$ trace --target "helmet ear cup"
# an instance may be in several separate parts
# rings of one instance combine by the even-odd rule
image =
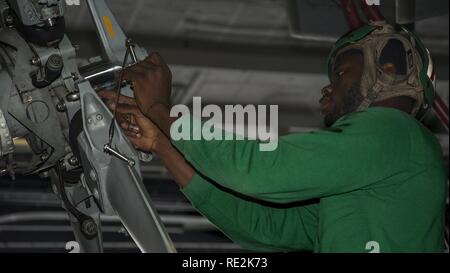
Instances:
[[[392,64],[395,66],[396,74],[399,75],[408,75],[408,67],[411,67],[411,65],[408,65],[408,58],[407,54],[412,54],[412,52],[407,53],[405,48],[402,42],[396,39],[390,39],[380,53],[378,59],[378,63],[382,66],[386,64]]]

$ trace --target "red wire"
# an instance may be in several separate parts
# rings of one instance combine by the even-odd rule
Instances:
[[[447,130],[448,132],[449,128],[449,111],[448,107],[441,97],[437,94],[436,95],[435,100],[433,104],[433,109],[443,125]]]
[[[382,14],[377,6],[374,5],[370,6],[366,4],[368,3],[364,0],[359,0],[359,3],[367,18],[371,21],[377,22],[380,21],[385,21],[385,18]]]
[[[352,0],[339,0],[340,6],[341,7],[348,22],[352,30],[360,27],[364,25],[364,23],[359,16],[356,8],[354,5]]]

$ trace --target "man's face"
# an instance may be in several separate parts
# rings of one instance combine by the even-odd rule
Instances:
[[[360,86],[363,69],[364,61],[362,53],[353,50],[350,52],[344,53],[339,56],[338,57],[333,68],[331,84],[322,89],[322,94],[323,96],[320,102],[321,113],[324,117],[324,122],[327,127],[332,126],[338,119],[347,114],[356,111],[363,98],[360,92]]]

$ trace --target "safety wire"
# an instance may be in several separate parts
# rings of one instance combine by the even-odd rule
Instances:
[[[127,65],[129,54],[130,56],[130,49],[127,45],[122,67],[122,69],[120,73],[119,79],[116,85],[116,92],[115,107],[113,113],[113,118],[110,125],[109,132],[109,138],[108,145],[111,147],[116,127],[117,110],[119,103],[122,90],[122,84],[125,67]]]

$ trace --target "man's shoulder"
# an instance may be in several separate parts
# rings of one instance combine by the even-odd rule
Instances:
[[[341,127],[358,127],[365,128],[371,131],[381,130],[380,133],[392,133],[398,131],[408,131],[408,129],[416,126],[420,126],[420,122],[410,115],[400,110],[392,108],[380,107],[372,107],[364,111],[352,113],[345,116],[336,122],[334,126]]]

